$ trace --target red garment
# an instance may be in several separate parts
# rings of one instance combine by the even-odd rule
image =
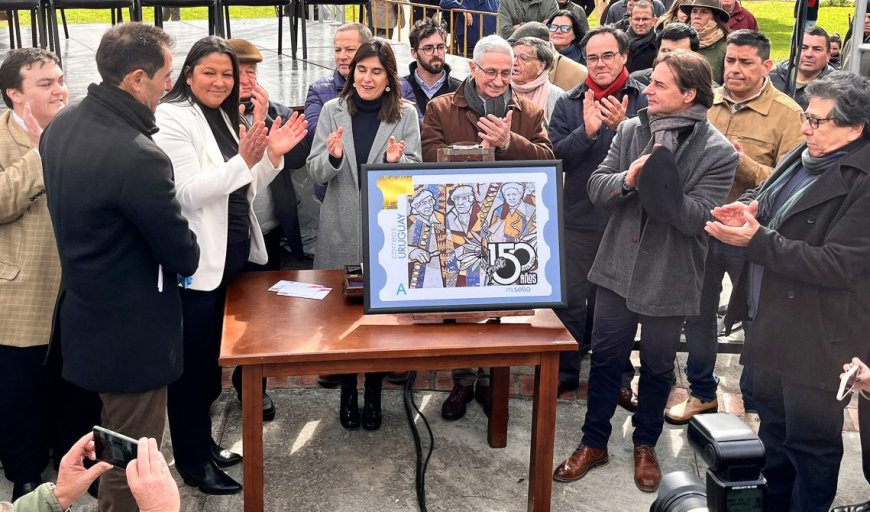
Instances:
[[[614,95],[623,89],[629,77],[629,73],[625,67],[624,67],[614,82],[610,84],[607,88],[603,89],[592,80],[591,72],[586,78],[585,82],[588,87],[593,93],[596,101],[608,96]]]
[[[728,26],[731,31],[742,29],[747,29],[755,31],[759,30],[756,19],[752,13],[741,6],[739,2],[736,2],[732,11],[728,22]]]

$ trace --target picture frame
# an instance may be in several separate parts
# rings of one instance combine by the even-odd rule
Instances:
[[[560,160],[541,161],[479,162],[362,165],[361,220],[365,313],[469,312],[563,307],[566,303],[562,209],[562,169]]]

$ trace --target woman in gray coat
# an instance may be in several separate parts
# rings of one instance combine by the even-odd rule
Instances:
[[[348,79],[338,98],[329,101],[323,107],[308,162],[309,173],[316,183],[328,183],[320,214],[320,230],[314,268],[336,268],[361,262],[360,209],[361,164],[370,163],[405,163],[420,162],[420,134],[416,106],[402,99],[395,57],[390,45],[382,40],[376,39],[360,46],[351,64]],[[383,373],[366,374],[362,427],[368,430],[377,430],[381,423],[380,396]],[[342,380],[340,414],[341,424],[348,429],[359,428],[361,421],[357,402],[356,375],[343,375]]]

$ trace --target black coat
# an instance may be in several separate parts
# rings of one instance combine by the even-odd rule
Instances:
[[[182,316],[176,276],[191,276],[197,269],[200,249],[175,197],[172,164],[164,152],[150,139],[157,129],[152,111],[118,88],[91,84],[86,98],[78,105],[62,110],[42,135],[40,147],[44,170],[46,191],[63,273],[54,319],[52,350],[60,344],[63,356],[63,377],[86,390],[116,393],[138,393],[162,387],[177,379],[182,370]]]
[[[795,383],[835,391],[842,366],[855,356],[866,358],[870,349],[870,207],[870,141],[865,139],[823,174],[788,212],[777,232],[762,226],[746,247],[746,261],[764,266],[758,309],[743,350],[745,363],[753,367],[778,374]],[[727,321],[744,320],[747,316],[747,268],[745,268],[733,291]],[[746,202],[752,199],[795,161],[806,146],[801,145],[783,158],[774,174],[759,188],[748,192],[740,200]]]
[[[414,93],[419,112],[425,115],[428,104],[431,99],[427,96],[414,76],[418,63],[415,61],[409,64],[410,74],[405,77],[405,79],[412,89]],[[456,78],[450,76],[451,67],[444,63],[444,70],[447,76],[442,85],[432,98],[436,97],[456,91],[462,81]],[[423,119],[422,114],[420,118],[421,124]]]
[[[298,201],[292,181],[292,175],[293,171],[304,167],[310,150],[310,140],[306,137],[300,143],[284,156],[284,166],[279,174],[270,182],[269,187],[274,202],[276,215],[280,223],[291,250],[297,258],[303,257],[303,247],[299,222],[298,207]],[[267,128],[270,129],[276,118],[281,117],[283,124],[293,114],[293,110],[283,105],[270,101],[266,121]]]

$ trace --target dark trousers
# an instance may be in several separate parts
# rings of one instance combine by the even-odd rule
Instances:
[[[566,292],[567,306],[556,310],[556,314],[577,342],[579,351],[566,351],[560,352],[559,382],[574,388],[579,385],[579,379],[581,355],[589,351],[591,344],[592,318],[594,313],[595,295],[595,285],[588,281],[587,277],[596,255],[601,239],[601,233],[565,228],[564,235],[567,288]],[[622,387],[630,387],[634,372],[632,364],[628,360],[623,376]]]
[[[164,386],[157,389],[139,393],[122,394],[100,393],[103,406],[102,413],[102,425],[106,428],[120,433],[137,440],[143,437],[155,438],[159,447],[162,443],[166,418],[167,388]],[[125,512],[138,510],[138,506],[129,489],[125,472],[119,468],[108,471],[100,477],[99,498],[99,512]]]
[[[221,370],[218,361],[222,331],[223,311],[227,284],[241,271],[249,256],[250,240],[228,245],[222,282],[214,291],[201,291],[186,289],[180,290],[183,318],[183,348],[184,368],[182,376],[168,387],[168,407],[170,430],[175,458],[178,465],[189,467],[205,463],[209,458],[209,449],[212,442],[210,407],[221,391]]]
[[[45,363],[48,345],[24,348],[0,346],[0,408],[3,412],[3,417],[0,421],[0,458],[6,478],[10,481],[19,483],[38,481],[49,460],[49,448],[55,453],[55,466],[77,440],[100,422],[100,400],[96,393],[84,390],[60,378],[60,361]]]
[[[847,401],[837,402],[834,392],[797,384],[772,373],[753,367],[752,379],[753,396],[761,422],[759,436],[765,447],[765,463],[763,474],[769,484],[765,510],[800,512],[827,512],[835,497],[843,448],[842,436],[843,414]]]
[[[717,398],[718,377],[714,374],[714,370],[718,352],[718,337],[717,314],[723,278],[727,272],[733,284],[738,281],[744,260],[744,249],[710,239],[705,265],[700,304],[700,312],[698,316],[687,317],[685,326],[688,355],[686,375],[689,382],[692,395],[704,401],[711,401]]]
[[[610,421],[617,405],[622,372],[633,348],[638,322],[641,326],[640,359],[641,363],[638,400],[639,406],[634,416],[636,428],[633,437],[634,444],[655,446],[663,428],[664,412],[673,379],[674,361],[679,343],[680,331],[684,317],[654,317],[637,314],[627,308],[625,299],[608,289],[599,287],[597,291],[594,325],[592,339],[592,353],[586,418],[582,430],[583,434],[582,443],[593,448],[605,449],[612,430]]]

